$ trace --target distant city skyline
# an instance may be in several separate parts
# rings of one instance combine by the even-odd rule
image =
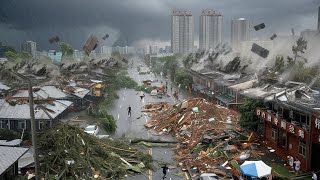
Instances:
[[[252,24],[266,23],[266,29],[258,33],[253,32],[252,38],[266,38],[272,33],[280,35],[290,35],[291,28],[294,28],[297,34],[306,29],[317,29],[318,15],[318,4],[311,0],[283,0],[279,1],[275,0],[262,1],[250,0],[230,0],[226,1],[214,0],[178,0],[174,1],[166,0],[135,0],[137,1],[125,0],[120,1],[114,0],[97,1],[77,0],[69,0],[41,1],[35,0],[21,1],[23,0],[11,1],[6,0],[0,2],[0,16],[2,15],[0,23],[0,41],[7,45],[15,46],[18,50],[21,43],[29,40],[37,42],[37,47],[40,51],[44,49],[56,49],[56,44],[49,44],[48,39],[54,36],[59,36],[61,41],[70,43],[74,49],[81,49],[85,41],[91,32],[101,38],[107,33],[111,36],[105,41],[101,41],[99,47],[106,46],[131,46],[145,40],[153,41],[158,40],[169,43],[171,38],[170,18],[172,9],[177,8],[192,10],[195,21],[195,37],[199,36],[199,17],[204,9],[211,8],[222,13],[224,17],[224,40],[230,43],[230,36],[231,30],[230,23],[231,19],[243,17],[247,19]],[[195,42],[199,42],[198,38],[195,38]],[[63,11],[59,9],[63,6]]]

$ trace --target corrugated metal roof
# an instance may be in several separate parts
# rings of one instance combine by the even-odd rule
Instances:
[[[17,90],[19,91],[12,96],[14,97],[29,97],[29,95],[28,90]],[[38,96],[34,93],[33,92],[33,97],[37,97]]]
[[[0,174],[4,173],[10,166],[14,163],[24,154],[28,151],[28,148],[9,147],[8,147],[0,146]]]
[[[37,94],[45,96],[46,95],[52,98],[56,99],[60,98],[64,98],[68,96],[69,95],[65,93],[61,90],[53,86],[45,86],[41,87],[40,91],[37,92]]]
[[[37,105],[34,106],[35,111],[35,119],[39,119],[39,120],[43,119],[47,119],[47,120],[51,119],[48,115],[48,114],[53,118],[57,117],[60,114],[68,108],[72,103],[73,102],[62,100],[55,100],[52,105],[50,104],[43,104],[41,105],[45,108],[41,108]],[[30,119],[30,113],[29,106],[28,104],[16,105],[10,105],[9,103],[2,99],[0,99],[0,118],[7,119]],[[44,112],[44,109],[48,109],[46,110]]]
[[[40,90],[33,92],[33,96],[36,98],[39,98],[48,99],[46,98],[50,97],[55,99],[64,98],[68,96],[68,94],[63,92],[63,91],[59,89],[54,86],[44,86],[40,88]],[[19,90],[15,95],[14,93],[13,97],[29,97],[29,95],[28,90]]]

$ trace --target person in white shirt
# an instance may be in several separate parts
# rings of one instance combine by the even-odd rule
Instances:
[[[296,161],[294,161],[295,165],[295,169],[297,175],[298,174],[300,173],[300,167],[301,163],[296,157]]]
[[[317,180],[317,176],[313,170],[312,173],[312,180]]]
[[[293,167],[294,163],[294,158],[293,157],[289,155],[290,156],[287,156],[289,164],[292,170],[294,171],[294,165]]]

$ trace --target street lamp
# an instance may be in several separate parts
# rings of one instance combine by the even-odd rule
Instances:
[[[18,73],[17,73],[10,71],[9,72],[20,79],[24,80],[28,82],[29,103],[30,114],[31,122],[31,129],[32,141],[33,149],[34,147],[33,153],[35,168],[35,179],[38,180],[40,179],[39,172],[40,169],[39,169],[38,152],[36,144],[36,127],[35,122],[34,105],[34,101],[33,97],[32,84],[30,79]]]

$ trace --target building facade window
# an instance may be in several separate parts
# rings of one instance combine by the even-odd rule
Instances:
[[[50,126],[50,121],[46,121],[42,120],[43,121],[39,121],[39,128],[40,130],[49,128]]]
[[[300,139],[299,140],[299,154],[303,156],[306,156],[306,142],[304,140]]]
[[[281,132],[281,142],[280,143],[282,148],[283,148],[287,149],[287,133],[285,132]]]
[[[278,134],[278,129],[277,128],[273,126],[272,129],[272,138],[275,142],[277,140]]]
[[[0,128],[3,129],[8,128],[8,120],[0,120]]]
[[[26,121],[24,120],[19,120],[18,123],[18,129],[26,129]]]

